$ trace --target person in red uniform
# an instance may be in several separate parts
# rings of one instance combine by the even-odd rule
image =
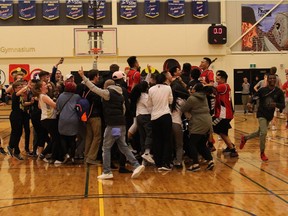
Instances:
[[[223,150],[224,155],[225,153],[230,154],[231,157],[238,157],[238,154],[236,150],[235,146],[231,141],[228,135],[228,131],[231,127],[230,122],[233,118],[234,117],[231,99],[231,89],[229,85],[227,82],[228,76],[226,72],[222,70],[218,70],[217,73],[216,80],[218,84],[216,87],[217,92],[216,96],[215,107],[215,113],[213,117],[213,130],[216,134],[220,135],[223,140],[227,146],[227,148]]]
[[[127,75],[127,84],[128,88],[127,90],[130,95],[132,89],[133,89],[135,85],[139,84],[141,79],[141,75],[139,71],[139,64],[136,56],[130,56],[127,60],[128,66],[129,64],[130,69]]]
[[[210,58],[206,57],[204,57],[200,64],[199,68],[202,70],[201,73],[200,78],[202,83],[205,85],[213,86],[214,84],[214,74],[213,70],[210,70],[209,67],[210,66],[212,62]]]

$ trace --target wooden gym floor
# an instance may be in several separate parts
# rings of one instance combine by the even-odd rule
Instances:
[[[114,170],[114,180],[97,181],[97,177],[102,171],[100,166],[88,166],[81,164],[56,166],[26,157],[22,162],[8,156],[0,155],[0,215],[79,215],[84,216],[97,215],[101,216],[124,215],[154,216],[217,215],[288,215],[288,164],[287,160],[288,150],[287,142],[288,129],[285,129],[285,120],[278,117],[278,129],[274,131],[269,131],[266,154],[269,158],[269,162],[261,162],[259,155],[259,139],[249,140],[243,150],[239,150],[239,158],[226,157],[220,152],[224,146],[223,141],[217,139],[215,134],[217,152],[212,153],[216,164],[213,171],[205,171],[206,164],[202,166],[202,170],[195,173],[183,170],[174,170],[170,172],[159,172],[152,166],[147,167],[144,173],[137,179],[131,179],[129,174],[120,174]],[[257,129],[257,120],[254,115],[245,115],[236,112],[229,135],[238,147],[239,145],[240,135],[248,133]],[[4,146],[6,149],[10,133],[10,127],[6,108],[1,107],[0,116],[0,135],[4,140]],[[21,150],[23,150],[23,140],[21,140]]]

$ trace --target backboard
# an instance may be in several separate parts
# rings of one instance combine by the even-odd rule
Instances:
[[[101,55],[102,56],[116,56],[117,54],[117,29],[115,28],[75,28],[74,31],[74,44],[75,56],[93,56],[97,55],[97,56]]]

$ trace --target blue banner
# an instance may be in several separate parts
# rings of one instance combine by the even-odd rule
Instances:
[[[35,1],[25,0],[19,0],[18,8],[19,10],[19,18],[25,20],[31,20],[35,18],[36,16],[36,3]]]
[[[174,18],[179,18],[185,15],[185,0],[168,0],[168,15]]]
[[[194,17],[199,18],[203,18],[208,16],[208,0],[192,0],[192,13]]]
[[[5,20],[10,18],[13,17],[13,0],[1,0],[0,3],[0,19]]]
[[[120,16],[125,19],[133,19],[133,18],[137,17],[137,0],[120,0]]]
[[[59,0],[44,0],[42,5],[43,13],[43,18],[47,19],[48,20],[54,20],[59,18],[59,6],[60,8]]]
[[[144,6],[145,8],[145,16],[149,17],[150,18],[155,18],[159,16],[160,4],[160,0],[145,0]]]
[[[88,2],[88,17],[92,19],[94,19],[94,2],[96,1],[96,8],[97,16],[97,20],[105,18],[106,14],[106,0],[90,0]]]
[[[82,0],[66,0],[66,17],[70,18],[75,20],[80,18],[83,17],[83,4]]]

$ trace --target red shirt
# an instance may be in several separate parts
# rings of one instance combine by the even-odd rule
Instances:
[[[214,82],[214,72],[212,70],[206,69],[208,70],[203,71],[200,76],[200,77],[204,77],[205,79],[205,81],[208,85],[210,82]]]
[[[285,97],[288,97],[288,91],[286,90],[288,87],[288,81],[287,81],[282,85],[282,89],[285,90]]]
[[[141,79],[141,75],[139,71],[138,73],[138,71],[134,69],[130,69],[130,70],[127,75],[127,84],[128,88],[127,89],[128,93],[131,93],[132,87],[136,85],[137,84],[139,84]]]
[[[215,106],[215,117],[218,118],[229,119],[233,119],[233,113],[231,95],[230,97],[231,91],[230,86],[226,83],[222,84],[220,84],[216,87],[217,91]]]

